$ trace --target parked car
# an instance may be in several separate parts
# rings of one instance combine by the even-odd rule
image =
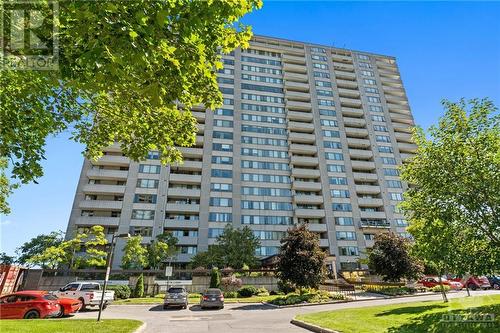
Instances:
[[[440,285],[439,278],[440,277],[432,276],[426,276],[419,281],[422,285],[428,288],[432,288],[438,285]],[[455,281],[451,281],[445,278],[442,278],[441,281],[443,285],[447,285],[449,286],[451,290],[461,290],[463,287],[461,283]]]
[[[96,282],[80,281],[82,282],[75,282],[67,284],[65,287],[58,289],[60,290],[52,293],[59,297],[64,298],[79,299],[82,303],[81,310],[90,307],[99,306],[102,295],[102,290],[100,284]],[[104,297],[103,310],[114,300],[114,291],[106,291]]]
[[[451,280],[454,281],[459,282],[465,287],[467,286],[468,288],[473,290],[482,289],[486,289],[491,288],[490,282],[489,282],[487,277],[485,276],[470,276],[466,281],[465,277],[457,276],[453,277],[451,277]]]
[[[31,319],[55,317],[59,315],[62,307],[54,297],[46,293],[42,293],[39,291],[22,291],[4,296],[0,298],[0,319]]]
[[[224,308],[224,297],[222,291],[219,289],[213,288],[211,288],[206,290],[202,294],[201,298],[200,299],[200,306],[202,309],[209,308],[220,308],[220,309]]]
[[[166,309],[170,306],[176,306],[181,307],[184,309],[186,309],[188,305],[188,294],[185,288],[183,287],[173,287],[169,288],[165,295],[163,308]]]
[[[496,290],[500,290],[500,275],[492,275],[487,277],[492,287]]]

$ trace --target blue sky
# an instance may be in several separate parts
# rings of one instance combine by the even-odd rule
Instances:
[[[299,2],[265,1],[264,8],[249,15],[242,21],[253,26],[254,33],[259,34],[396,56],[416,123],[424,127],[436,122],[442,111],[440,104],[441,99],[457,100],[461,98],[489,97],[500,107],[500,7],[500,3],[458,2],[343,2],[319,1]],[[60,229],[65,230],[71,209],[83,158],[81,152],[83,147],[67,140],[67,135],[48,140],[44,177],[40,179],[38,185],[32,184],[22,187],[10,199],[12,215],[0,217],[1,250],[13,255],[16,247],[38,234]]]

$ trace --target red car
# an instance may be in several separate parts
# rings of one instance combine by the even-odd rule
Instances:
[[[441,284],[439,282],[439,277],[431,276],[426,276],[419,281],[422,285],[428,288],[432,288]],[[446,278],[442,278],[441,280],[443,285],[447,285],[453,290],[461,290],[463,287],[461,283],[453,281],[447,280]]]
[[[56,296],[49,294],[45,291],[22,291],[4,296],[0,298],[0,319],[31,319],[55,317],[61,317],[70,313],[77,311],[81,308],[81,302],[77,300],[57,298]]]
[[[473,290],[482,289],[487,289],[491,288],[491,284],[486,276],[470,276],[466,281],[465,277],[455,276],[456,277],[451,277],[451,280],[454,281],[459,282],[465,287],[467,286],[468,288]]]

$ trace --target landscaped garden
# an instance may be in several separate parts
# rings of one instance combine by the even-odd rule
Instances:
[[[0,323],[0,332],[33,333],[33,332],[42,333],[58,333],[62,332],[83,333],[99,333],[103,332],[110,333],[131,333],[141,326],[142,322],[137,320],[113,319],[108,319],[97,322],[93,319],[77,319],[73,320],[61,319],[33,320],[28,320],[23,319],[19,320],[2,320]]]
[[[371,307],[312,313],[297,316],[296,319],[310,324],[345,333],[376,333],[380,332],[403,333],[426,333],[430,332],[449,333],[463,332],[484,333],[500,332],[500,295],[459,298],[451,299],[447,304],[442,301],[433,301],[417,302]]]

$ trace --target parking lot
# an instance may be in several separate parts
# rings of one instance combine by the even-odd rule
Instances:
[[[261,333],[266,332],[280,333],[297,332],[306,332],[305,330],[290,324],[290,320],[296,315],[311,312],[389,304],[412,302],[441,299],[441,294],[435,294],[424,296],[387,299],[380,299],[355,302],[279,309],[263,304],[227,304],[223,310],[201,310],[198,305],[191,305],[187,310],[175,309],[163,310],[162,305],[113,305],[104,311],[103,318],[109,318],[137,319],[147,323],[144,332],[158,333],[213,332]],[[97,311],[85,311],[70,318],[97,318]],[[500,293],[494,290],[470,292],[474,296]],[[466,291],[448,294],[450,298],[466,296]]]

